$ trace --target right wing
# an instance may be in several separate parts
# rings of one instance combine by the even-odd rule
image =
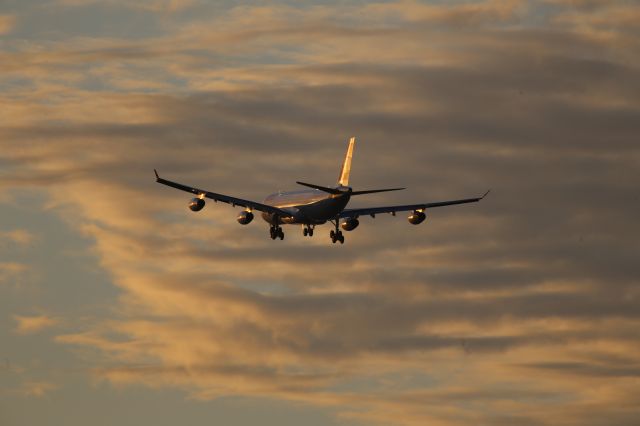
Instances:
[[[375,214],[388,213],[392,213],[406,211],[424,210],[429,208],[477,202],[483,199],[490,191],[488,191],[481,197],[456,200],[418,204],[396,206],[376,207],[352,209],[346,209],[341,212],[339,216],[341,218],[349,217],[347,218],[357,217],[361,215],[370,215],[375,218]]]
[[[240,206],[251,209],[276,215],[282,218],[291,216],[291,213],[275,207],[252,201],[233,197],[208,191],[185,185],[175,182],[160,178],[155,168],[156,182],[200,196],[223,202],[234,206]]]

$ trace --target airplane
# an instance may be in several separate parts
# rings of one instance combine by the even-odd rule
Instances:
[[[275,193],[270,195],[261,203],[212,192],[171,181],[161,178],[155,169],[156,182],[197,195],[187,204],[190,210],[197,212],[205,207],[205,198],[245,208],[236,218],[241,225],[248,225],[254,218],[253,210],[260,211],[262,217],[270,226],[270,238],[284,240],[284,232],[281,225],[302,224],[304,236],[313,236],[315,226],[331,222],[334,227],[329,233],[332,243],[344,243],[344,235],[341,230],[352,231],[358,227],[360,216],[370,215],[374,219],[376,214],[389,213],[395,216],[396,212],[410,211],[408,218],[409,224],[418,225],[426,219],[426,210],[430,208],[477,202],[483,199],[490,191],[479,197],[455,200],[404,205],[347,209],[347,205],[353,196],[407,189],[401,188],[376,189],[355,191],[348,185],[355,142],[355,137],[351,137],[336,187],[328,187],[297,181],[296,183],[311,189]]]

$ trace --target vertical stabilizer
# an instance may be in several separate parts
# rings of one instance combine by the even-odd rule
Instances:
[[[338,181],[338,185],[343,186],[349,186],[349,180],[353,151],[355,143],[355,137],[351,137],[342,168],[340,176]]]

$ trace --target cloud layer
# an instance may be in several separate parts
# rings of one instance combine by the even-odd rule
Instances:
[[[92,238],[100,263],[122,292],[114,317],[100,318],[82,331],[57,335],[57,343],[92,348],[96,376],[116,385],[144,384],[153,388],[178,387],[194,398],[209,399],[230,395],[273,398],[334,408],[345,421],[388,424],[495,424],[568,425],[633,424],[638,417],[640,358],[637,219],[640,212],[638,131],[640,122],[639,43],[637,27],[619,16],[638,13],[632,4],[492,1],[450,5],[405,1],[362,5],[245,6],[213,11],[197,2],[149,2],[150,7],[137,12],[161,21],[162,31],[140,37],[64,35],[64,42],[19,43],[1,51],[4,114],[0,122],[3,173],[0,188],[6,198],[27,187],[45,189],[50,207],[79,232]],[[352,174],[355,187],[409,186],[409,192],[354,200],[353,205],[427,201],[476,195],[491,187],[492,195],[478,205],[433,210],[424,226],[410,227],[402,217],[365,218],[343,247],[333,246],[320,229],[313,239],[303,239],[298,228],[287,229],[287,240],[277,244],[269,240],[265,223],[238,226],[232,208],[212,204],[196,216],[186,209],[187,196],[153,183],[153,167],[169,178],[254,200],[301,180],[333,183],[348,136],[359,137]],[[69,8],[93,8],[93,2],[64,2]],[[130,3],[111,2],[110,7],[131,10]],[[13,264],[0,264],[1,272],[15,270]]]

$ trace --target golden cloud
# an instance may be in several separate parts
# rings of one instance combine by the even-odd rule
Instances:
[[[31,79],[33,92],[15,89],[0,95],[9,108],[0,129],[3,159],[12,169],[0,183],[7,191],[31,186],[46,190],[48,211],[56,212],[75,230],[91,238],[93,252],[121,292],[113,317],[97,319],[83,329],[58,335],[57,342],[97,349],[90,357],[96,376],[119,386],[178,387],[194,398],[208,399],[228,395],[267,397],[333,407],[346,419],[385,424],[594,424],[608,416],[622,424],[638,413],[638,345],[637,199],[633,197],[638,166],[638,56],[621,63],[629,53],[573,30],[514,28],[511,23],[527,21],[524,3],[492,1],[437,6],[414,2],[368,4],[360,21],[356,8],[238,7],[221,16],[172,29],[165,36],[133,41],[76,39],[50,44],[50,52],[26,51],[1,53],[11,66],[4,72]],[[331,246],[321,231],[310,241],[291,228],[280,246],[267,238],[265,223],[237,226],[233,209],[211,203],[197,216],[185,209],[188,196],[154,184],[153,167],[169,178],[256,200],[302,175],[314,182],[335,178],[345,132],[362,135],[354,166],[354,179],[364,187],[398,181],[414,192],[356,203],[404,202],[478,193],[491,185],[497,193],[476,207],[431,212],[426,227],[410,228],[402,217],[365,218],[343,247]],[[48,316],[16,317],[20,328],[34,331],[53,324]],[[0,269],[16,271],[20,264],[4,263]],[[98,90],[91,86],[94,78],[105,84]],[[264,63],[267,51],[274,63]]]
[[[0,247],[5,246],[9,246],[26,247],[32,245],[37,238],[35,235],[28,231],[23,229],[15,229],[15,230],[0,232]]]
[[[58,388],[56,384],[44,381],[28,381],[23,383],[18,393],[26,397],[35,397],[39,398],[42,397]]]
[[[19,283],[21,280],[21,276],[29,270],[28,265],[22,263],[14,262],[0,262],[0,284],[8,283]]]
[[[11,32],[15,28],[16,22],[16,17],[13,15],[0,15],[0,35],[7,34]]]
[[[17,323],[17,326],[14,332],[20,334],[33,334],[54,326],[58,323],[58,319],[44,315],[28,316],[14,315],[13,318]]]
[[[136,10],[137,9],[155,12],[176,12],[187,8],[196,4],[195,0],[144,0],[140,1],[122,0],[56,0],[56,3],[62,6],[71,7],[84,7],[94,5],[98,3],[104,3]]]

